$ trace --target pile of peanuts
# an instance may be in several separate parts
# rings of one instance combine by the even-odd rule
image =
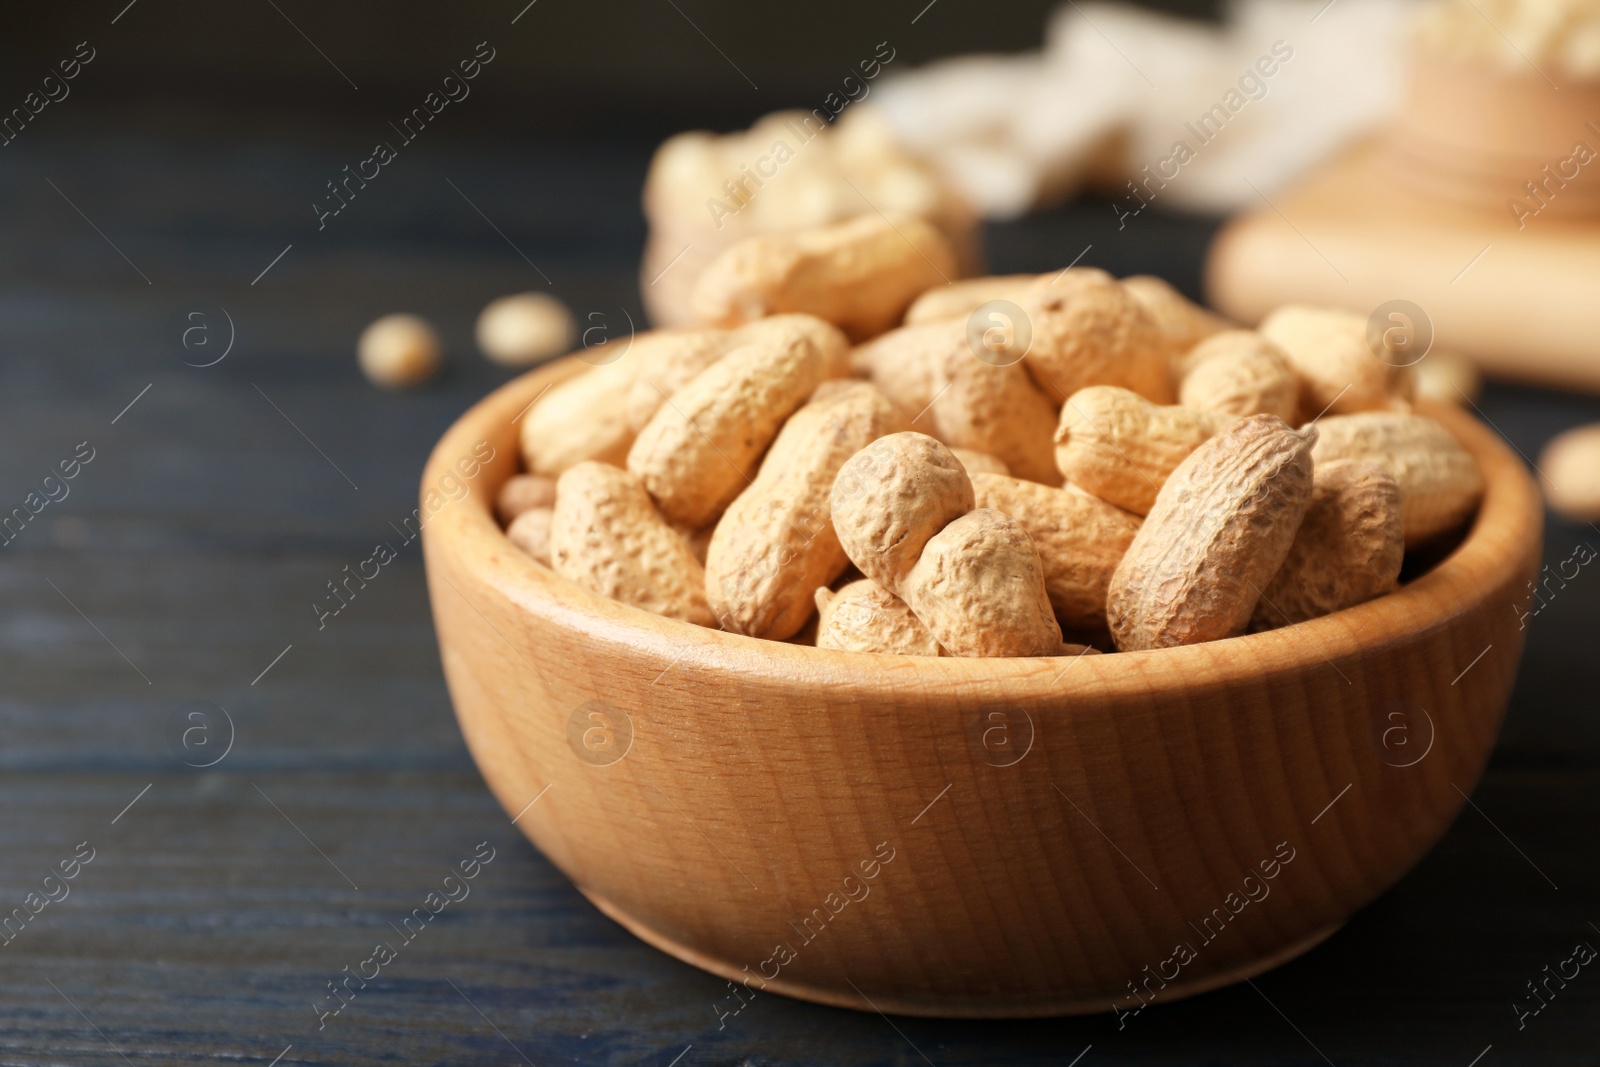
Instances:
[[[643,205],[650,229],[641,268],[641,293],[650,319],[659,326],[693,326],[698,321],[690,306],[695,279],[719,254],[737,242],[763,233],[786,232],[833,224],[877,209],[893,215],[915,215],[938,227],[969,274],[978,261],[978,220],[970,207],[926,163],[906,150],[874,110],[853,104],[834,123],[821,123],[812,111],[784,111],[765,116],[747,130],[718,135],[702,131],[680,133],[662,144],[653,157],[643,190]]]
[[[1256,331],[1233,328],[1153,277],[1117,280],[1097,268],[950,282],[955,255],[935,228],[913,217],[867,217],[790,234],[757,236],[728,248],[697,278],[692,301],[701,326],[639,334],[621,358],[561,380],[520,416],[525,473],[510,479],[497,500],[511,542],[588,591],[672,618],[745,635],[843,650],[935,656],[1050,656],[1082,651],[1140,650],[1209,641],[1309,620],[1395,590],[1407,549],[1455,533],[1474,514],[1484,486],[1475,462],[1442,424],[1411,409],[1414,375],[1368,348],[1365,318],[1342,311],[1292,306],[1271,314]]]

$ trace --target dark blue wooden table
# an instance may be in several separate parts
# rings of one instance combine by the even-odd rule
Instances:
[[[763,996],[719,1031],[714,1007],[725,984],[646,947],[597,913],[518,833],[487,793],[460,741],[441,677],[417,551],[407,550],[322,629],[312,603],[414,506],[421,461],[454,416],[507,376],[473,353],[470,324],[490,297],[548,287],[583,314],[640,316],[634,271],[644,232],[636,201],[650,144],[630,139],[529,143],[440,138],[413,148],[321,232],[308,205],[369,132],[363,127],[249,128],[138,137],[65,121],[0,154],[0,512],[24,508],[0,552],[0,916],[0,1064],[832,1064],[1480,1064],[1600,1062],[1600,975],[1585,969],[1521,1027],[1513,1006],[1581,941],[1600,946],[1600,717],[1595,711],[1600,574],[1585,568],[1537,615],[1505,735],[1484,783],[1442,844],[1404,881],[1314,952],[1254,982],[1145,1012],[1121,1029],[1111,1017],[987,1023],[881,1018]],[[1193,291],[1211,223],[1146,214],[1119,232],[1108,203],[1088,203],[990,233],[996,271],[1057,268],[1091,244],[1083,263],[1167,275]],[[440,325],[451,353],[447,374],[421,393],[383,395],[359,378],[351,352],[364,323],[394,309],[421,313]],[[1482,399],[1483,412],[1528,456],[1560,428],[1600,417],[1596,400],[1501,386]],[[1546,557],[1555,563],[1600,532],[1552,521]],[[337,1000],[329,990],[352,972],[370,973],[375,943],[397,946],[376,977]],[[457,897],[410,940],[403,922],[433,891]],[[446,881],[463,860],[476,877]]]

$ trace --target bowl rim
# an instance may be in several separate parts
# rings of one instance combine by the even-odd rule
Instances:
[[[1099,655],[1011,658],[893,656],[894,671],[885,671],[884,654],[843,651],[735,634],[665,617],[595,594],[526,556],[507,540],[493,512],[494,495],[520,465],[513,424],[543,391],[589,367],[579,356],[568,356],[511,380],[474,404],[442,436],[425,464],[421,488],[423,498],[477,442],[512,435],[512,457],[488,461],[506,474],[468,480],[468,494],[435,512],[422,527],[425,542],[451,559],[475,587],[494,590],[524,610],[585,638],[663,663],[690,663],[697,672],[756,674],[777,687],[849,686],[852,690],[903,690],[908,686],[961,690],[1003,683],[1008,699],[1058,698],[1076,692],[1147,698],[1162,681],[1183,684],[1259,681],[1265,674],[1300,673],[1413,640],[1441,627],[1514,581],[1532,547],[1542,544],[1542,501],[1530,476],[1510,447],[1485,425],[1453,405],[1419,401],[1415,409],[1442,422],[1478,462],[1485,486],[1484,497],[1462,541],[1430,570],[1394,592],[1342,611],[1279,629],[1179,647]]]

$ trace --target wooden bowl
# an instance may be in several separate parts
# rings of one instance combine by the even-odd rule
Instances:
[[[1488,490],[1471,532],[1440,564],[1393,595],[1304,625],[1192,647],[1081,658],[989,660],[874,656],[751,639],[664,619],[590,594],[521,555],[492,519],[492,495],[517,466],[514,419],[546,386],[583,368],[570,359],[515,380],[474,407],[443,436],[424,472],[424,555],[445,672],[464,736],[486,780],[512,820],[599,908],[645,942],[735,982],[713,1009],[729,1016],[759,989],[834,1005],[920,1015],[1014,1017],[1127,1010],[1242,980],[1309,950],[1409,870],[1441,836],[1471,793],[1495,742],[1522,648],[1519,614],[1540,553],[1542,505],[1520,462],[1489,431],[1458,411],[1433,409],[1481,462]],[[459,501],[446,502],[465,460],[489,450],[495,451]]]
[[[1379,139],[1379,159],[1390,176],[1422,194],[1450,203],[1480,209],[1523,224],[1535,214],[1548,219],[1591,218],[1600,213],[1600,162],[1580,163],[1573,153],[1580,141],[1591,153],[1600,148],[1600,81],[1564,77],[1560,90],[1531,67],[1508,71],[1430,55],[1424,48],[1415,55],[1403,106]]]

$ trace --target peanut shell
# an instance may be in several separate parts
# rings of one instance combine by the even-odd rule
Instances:
[[[1463,356],[1445,351],[1431,350],[1415,365],[1417,398],[1460,406],[1469,404],[1477,398],[1482,389],[1482,375],[1474,362]]]
[[[775,313],[797,312],[815,315],[836,325],[855,340],[865,340],[894,327],[917,294],[959,275],[954,250],[936,227],[918,217],[902,216],[890,219],[873,213],[832,225],[797,231],[753,236],[730,246],[708,265],[696,281],[691,301],[696,320],[708,326],[731,327]]]
[[[841,337],[836,343],[820,347],[815,338],[823,335],[807,323],[780,323],[767,333],[726,354],[683,387],[651,417],[626,456],[628,469],[638,475],[668,521],[697,529],[710,524],[753,479],[758,462],[784,422],[811,394],[822,381],[848,374],[848,349]]]
[[[1453,529],[1473,514],[1485,487],[1476,463],[1444,425],[1426,416],[1404,412],[1372,411],[1324,418],[1317,423],[1321,433],[1313,456],[1321,465],[1342,459],[1367,460],[1386,468],[1398,482],[1401,495],[1405,542],[1408,548]]]
[[[1229,328],[1227,320],[1190,301],[1163,279],[1148,275],[1138,275],[1121,279],[1121,285],[1153,318],[1167,341],[1169,351],[1174,355],[1182,355],[1207,338]]]
[[[1365,461],[1338,460],[1315,466],[1311,501],[1285,561],[1265,590],[1252,615],[1251,630],[1259,631],[1308,620],[1371,600],[1396,589],[1404,554],[1400,487],[1392,475],[1379,465]]]
[[[1002,275],[959,280],[929,289],[916,299],[904,315],[904,326],[958,318],[965,319],[980,306],[993,300],[1006,300],[1020,304],[1028,289],[1040,276],[1031,274]]]
[[[662,405],[702,371],[718,360],[738,343],[731,332],[716,330],[662,330],[634,338],[634,345],[644,343],[647,337],[656,338],[657,351],[641,363],[627,392],[626,417],[629,425],[637,434]]]
[[[543,475],[519,474],[507,480],[496,495],[495,506],[496,515],[503,524],[508,524],[525,511],[538,507],[553,507],[555,499],[555,479]]]
[[[595,593],[661,615],[706,626],[713,624],[705,599],[704,570],[681,535],[669,526],[654,506],[640,479],[624,469],[597,462],[583,462],[567,470],[559,479],[550,535],[551,564],[555,571]]]
[[[791,416],[773,443],[753,482],[737,497],[719,521],[710,540],[706,560],[706,592],[710,608],[725,630],[782,641],[800,630],[814,611],[812,591],[837,579],[849,563],[832,524],[829,500],[836,475],[847,460],[882,435],[899,430],[905,421],[899,412],[871,383],[839,380],[822,383],[811,401]]]
[[[1547,503],[1554,511],[1574,521],[1587,523],[1600,521],[1600,424],[1590,424],[1566,431],[1551,440],[1540,455],[1538,466]]]
[[[925,432],[932,432],[927,413],[938,389],[940,358],[952,335],[948,325],[941,320],[892,330],[855,348],[850,357],[855,373],[868,378]]]
[[[993,455],[975,450],[952,446],[951,451],[970,475],[985,473],[1010,476],[1011,471],[1003,461]]]
[[[1169,361],[1169,342],[1150,313],[1107,273],[1091,268],[1073,268],[1057,275],[1043,276],[1030,287],[1020,306],[1029,317],[1032,341],[1023,360],[1040,389],[1056,403],[1087,386],[1103,384],[1127,388],[1157,403],[1170,403],[1174,398]]]
[[[1274,311],[1259,325],[1259,332],[1285,352],[1301,379],[1300,418],[1313,419],[1322,414],[1342,414],[1403,406],[1415,393],[1415,371],[1378,357],[1367,343],[1367,320],[1359,314],[1338,309],[1290,305]]]
[[[951,445],[977,450],[998,457],[1015,475],[1052,486],[1062,484],[1050,440],[1056,424],[1056,407],[1034,384],[1020,362],[996,363],[979,358],[968,346],[963,323],[956,321],[945,324],[952,331],[945,341],[942,360],[936,365],[935,394],[931,407],[937,437]]]
[[[1178,402],[1185,407],[1237,418],[1255,414],[1271,414],[1293,424],[1300,406],[1300,380],[1288,358],[1277,345],[1251,330],[1228,330],[1215,334],[1198,344],[1181,361]]]
[[[852,371],[850,365],[851,341],[843,332],[828,322],[814,315],[798,313],[782,313],[771,315],[745,324],[732,332],[732,338],[736,345],[755,343],[773,345],[794,344],[802,337],[811,341],[820,351],[824,363],[829,369],[829,377],[848,376]]]
[[[688,351],[695,354],[708,345],[722,344],[724,352],[730,342],[720,341],[717,331],[656,330],[637,334],[629,342],[614,341],[585,353],[585,359],[605,360],[554,386],[536,399],[521,419],[521,445],[526,467],[533,473],[555,476],[579,461],[594,460],[622,465],[642,421],[636,421],[650,397],[658,408],[664,391],[648,385],[664,375],[681,377],[680,362]]]
[[[819,615],[816,647],[847,651],[906,655],[939,656],[945,654],[929,631],[901,600],[868,578],[845,584],[836,592],[824,587],[815,590],[815,600]]]
[[[830,508],[834,526],[846,555],[866,576],[897,595],[904,576],[912,569],[928,540],[956,518],[973,508],[973,487],[966,470],[947,447],[928,435],[912,432],[900,432],[883,437],[854,454],[841,468],[830,493]]]
[[[520,431],[521,451],[528,471],[553,478],[580,462],[591,460],[619,465],[624,461],[635,436],[627,416],[627,396],[637,364],[626,358],[612,364],[591,367],[545,391],[522,416]]]
[[[1088,494],[1071,492],[997,474],[972,473],[976,507],[1001,511],[1023,524],[1040,555],[1049,600],[1063,629],[1090,634],[1104,631],[1108,588],[1112,575],[1142,523],[1138,517]]]
[[[1153,404],[1129,390],[1110,386],[1093,386],[1074,393],[1063,406],[1055,438],[1055,464],[1070,483],[1118,507],[1141,516],[1149,513],[1163,484],[1182,461],[1226,423],[1222,417],[1184,407]]]
[[[943,648],[952,656],[972,657],[1059,656],[1063,638],[1048,597],[1043,568],[1033,542],[1021,522],[993,509],[976,509],[954,520],[929,539],[901,586],[902,598]]]
[[[506,530],[506,537],[521,550],[535,560],[547,566],[551,565],[551,535],[554,511],[550,506],[536,506],[523,511],[512,520]]]
[[[1145,650],[1215,640],[1244,633],[1261,593],[1285,560],[1310,501],[1313,479],[1311,447],[1318,437],[1315,427],[1296,432],[1275,416],[1258,415],[1239,420],[1195,450],[1174,470],[1112,577],[1108,593],[1107,620],[1118,650]]]

